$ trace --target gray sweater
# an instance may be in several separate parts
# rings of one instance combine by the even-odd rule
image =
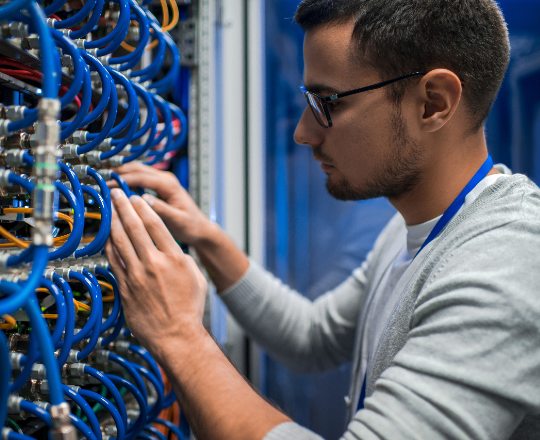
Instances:
[[[358,375],[363,327],[366,319],[363,306],[373,278],[390,263],[388,248],[397,246],[395,237],[403,233],[404,221],[397,215],[380,235],[366,264],[339,286],[313,303],[290,289],[254,263],[243,278],[222,295],[232,313],[249,334],[275,357],[295,369],[308,371],[326,369],[353,360],[349,420],[343,439],[423,439],[531,440],[540,438],[540,189],[524,176],[515,175],[500,180],[482,192],[475,202],[461,211],[434,242],[414,260],[396,287],[403,293],[383,333],[367,376],[367,397],[364,410],[355,412],[362,380]],[[293,423],[278,425],[266,436],[266,440],[293,439],[319,439],[316,434]]]

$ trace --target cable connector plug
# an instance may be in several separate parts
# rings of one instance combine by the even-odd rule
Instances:
[[[52,246],[53,240],[51,233],[52,220],[54,208],[55,181],[57,177],[58,167],[57,163],[58,157],[58,151],[57,147],[60,142],[60,128],[58,122],[58,118],[60,110],[60,103],[59,99],[43,98],[38,102],[38,123],[36,131],[36,136],[38,140],[38,146],[34,152],[35,161],[34,166],[34,174],[36,178],[36,185],[33,194],[33,204],[35,224],[33,231],[33,243],[37,246],[41,245]]]
[[[53,440],[77,440],[77,436],[76,431],[71,422],[70,417],[70,406],[65,402],[50,407],[50,413],[52,418],[53,426],[50,432],[50,438]]]

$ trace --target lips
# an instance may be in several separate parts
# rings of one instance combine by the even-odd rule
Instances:
[[[333,169],[335,168],[335,167],[327,163],[321,163],[321,167],[324,172],[329,172]]]

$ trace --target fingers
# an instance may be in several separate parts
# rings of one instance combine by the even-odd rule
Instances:
[[[147,188],[156,192],[162,197],[166,199],[174,195],[181,194],[187,194],[184,188],[182,188],[176,177],[171,173],[162,171],[140,163],[129,163],[118,168],[117,171],[129,186]]]
[[[126,280],[125,281],[126,275],[126,269],[125,265],[121,260],[118,255],[110,239],[105,246],[105,250],[108,260],[113,272],[117,279],[120,286],[124,285]]]
[[[142,197],[152,208],[161,218],[167,222],[174,220],[179,221],[183,219],[184,215],[182,211],[175,208],[170,205],[164,201],[153,196],[149,194],[144,194]]]
[[[145,261],[149,253],[155,246],[147,231],[143,222],[124,193],[118,189],[111,190],[111,196],[114,206],[111,228],[111,237],[116,250],[128,269],[136,267],[140,259]]]
[[[157,213],[140,197],[136,196],[132,196],[130,199],[132,204],[143,223],[150,237],[158,249],[163,252],[167,253],[172,251],[177,253],[182,251]]]

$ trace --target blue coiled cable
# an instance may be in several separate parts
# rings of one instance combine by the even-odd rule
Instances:
[[[180,68],[180,53],[177,46],[172,39],[168,34],[164,34],[164,38],[166,46],[170,53],[171,64],[168,68],[167,73],[159,80],[155,82],[151,85],[153,91],[157,93],[164,94],[170,91],[174,84],[175,80],[178,76]]]
[[[98,419],[92,408],[80,394],[72,388],[66,385],[63,385],[63,388],[65,396],[71,399],[75,404],[79,406],[87,418],[91,428],[93,432],[97,439],[102,439],[101,428]]]
[[[119,316],[121,312],[121,302],[120,293],[117,281],[113,273],[107,269],[100,267],[96,268],[96,275],[105,278],[113,287],[113,292],[114,296],[113,307],[110,314],[102,324],[100,332],[102,334],[114,326],[115,322],[119,319]]]
[[[60,369],[64,365],[68,358],[73,344],[73,340],[75,325],[75,310],[73,294],[71,288],[66,280],[56,273],[53,273],[51,279],[62,290],[66,303],[66,321],[64,337],[62,343],[57,359],[58,364]]]
[[[123,71],[133,68],[137,64],[139,63],[150,37],[148,18],[143,10],[134,0],[130,0],[130,5],[134,13],[134,17],[139,24],[139,38],[135,49],[130,53],[126,55],[115,57],[109,59],[109,65],[113,65],[122,64],[118,70]]]
[[[130,8],[127,0],[119,0],[115,1],[120,5],[120,13],[118,21],[112,31],[103,37],[92,41],[85,41],[84,45],[85,49],[100,48],[97,52],[97,56],[102,56],[111,53],[119,47],[121,43],[126,37],[129,30],[130,18]]]
[[[115,423],[117,430],[117,439],[120,440],[124,439],[126,430],[119,412],[109,400],[99,394],[89,390],[84,389],[80,389],[79,394],[86,399],[92,400],[102,405],[111,415]]]
[[[58,317],[55,323],[55,327],[51,336],[52,341],[55,349],[60,348],[62,341],[62,336],[66,328],[67,317],[66,316],[66,307],[67,309],[65,298],[63,294],[58,287],[49,280],[45,278],[41,278],[40,286],[46,288],[54,298]]]
[[[158,415],[163,408],[164,392],[163,385],[154,375],[151,371],[144,367],[135,363],[130,362],[131,366],[137,370],[149,383],[151,383],[156,392],[156,400],[152,407],[148,410],[148,414],[147,421],[149,422],[158,416]]]
[[[75,253],[75,257],[78,258],[94,255],[100,252],[104,247],[108,239],[110,232],[110,226],[112,218],[110,209],[107,206],[102,196],[95,190],[89,186],[83,185],[83,192],[85,193],[93,199],[97,205],[101,216],[100,224],[97,233],[92,241],[85,246],[79,249]]]
[[[78,24],[88,17],[94,8],[96,4],[96,0],[88,0],[83,4],[82,8],[69,17],[55,22],[53,27],[56,29],[60,29],[72,27]],[[70,35],[71,39],[73,37]]]
[[[127,420],[128,418],[125,403],[118,389],[114,383],[109,379],[105,373],[94,368],[89,365],[85,365],[83,369],[85,373],[93,377],[99,381],[105,387],[112,397],[116,403],[116,405],[119,410],[120,415],[122,419],[122,423],[127,427]]]
[[[170,429],[174,434],[177,438],[177,440],[185,440],[185,437],[181,431],[178,426],[171,422],[160,418],[155,419],[155,423],[160,424]]]
[[[108,359],[117,364],[125,370],[131,376],[137,387],[143,396],[146,402],[148,398],[147,391],[145,384],[141,376],[137,370],[133,367],[131,363],[121,356],[113,352],[107,351]]]
[[[83,360],[93,351],[98,341],[100,335],[99,330],[101,325],[102,313],[102,294],[96,278],[88,271],[85,268],[82,273],[72,270],[69,271],[69,279],[82,283],[89,293],[91,300],[91,310],[87,321],[83,327],[78,333],[74,335],[75,342],[79,342],[89,334],[89,340],[82,350],[77,353],[77,360]]]
[[[104,6],[104,0],[96,0],[94,8],[91,17],[87,21],[80,29],[76,30],[72,30],[69,34],[70,38],[75,39],[82,38],[92,31],[94,27],[98,24],[99,20],[101,17]]]
[[[128,425],[127,433],[129,437],[135,436],[139,432],[143,429],[146,423],[147,417],[147,404],[139,390],[132,383],[121,377],[113,374],[108,374],[109,379],[119,386],[123,387],[129,392],[130,392],[137,402],[139,409],[139,414],[136,420],[129,426]]]

